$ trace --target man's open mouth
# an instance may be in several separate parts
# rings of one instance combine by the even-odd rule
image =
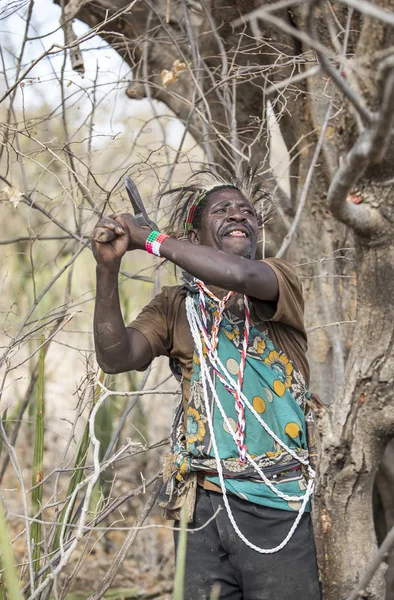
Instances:
[[[247,238],[249,237],[248,233],[243,230],[239,229],[233,229],[235,230],[228,231],[225,235],[225,237],[232,237]]]

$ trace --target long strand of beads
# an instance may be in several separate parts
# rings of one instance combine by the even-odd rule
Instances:
[[[215,402],[221,410],[222,415],[228,427],[229,424],[216,392],[215,387],[209,372],[204,355],[198,323],[199,319],[192,299],[187,297],[186,304],[186,308],[187,316],[192,334],[200,357],[202,372],[202,378],[204,401],[207,413],[208,421],[214,452],[220,484],[222,491],[224,504],[229,518],[234,530],[241,540],[248,546],[254,550],[262,554],[271,554],[280,551],[289,541],[292,537],[301,519],[307,504],[313,492],[314,485],[313,476],[308,483],[306,493],[297,498],[300,503],[300,507],[296,516],[295,520],[288,533],[280,544],[274,548],[266,549],[256,546],[245,537],[239,528],[235,520],[228,501],[224,477],[218,449],[213,427],[211,410],[208,398],[207,381],[211,389]],[[265,483],[280,497],[286,498],[286,496],[277,490],[258,467],[258,466],[247,452],[247,459],[253,464]],[[209,345],[209,339],[204,342]],[[294,499],[288,495],[288,499]],[[272,433],[272,437],[277,437]]]
[[[249,338],[250,322],[250,312],[248,298],[244,295],[245,321],[241,359],[238,374],[237,386],[234,388],[230,388],[226,384],[226,388],[234,397],[235,403],[235,407],[237,414],[237,425],[236,442],[238,450],[240,463],[244,464],[246,460],[247,447],[245,444],[245,432],[246,428],[245,411],[245,405],[241,397],[241,393],[245,366],[246,362],[246,356]],[[220,301],[205,285],[202,281],[197,280],[199,292],[200,306],[205,332],[208,338],[207,325],[207,313],[205,301],[205,295],[209,296],[218,306],[212,326],[209,353],[216,353],[218,342],[218,334],[226,303],[234,293],[231,291]],[[222,382],[223,382],[222,374],[218,374]]]
[[[241,397],[245,404],[254,415],[257,420],[274,441],[296,460],[305,466],[308,470],[309,475],[313,480],[315,477],[315,471],[311,468],[308,458],[304,459],[293,450],[275,434],[256,411],[248,399],[241,390]],[[194,303],[192,299],[187,299],[187,312],[189,324],[194,337],[194,328],[202,333],[202,338],[201,343],[204,342],[206,347],[210,350],[210,341],[207,335],[204,333],[202,324],[195,307]],[[216,352],[209,352],[212,367],[224,385],[231,388],[230,392],[235,389],[232,377],[223,364]],[[188,303],[192,305],[192,309],[188,308]],[[201,359],[205,364],[205,355]],[[258,470],[256,465],[252,463],[254,467]]]

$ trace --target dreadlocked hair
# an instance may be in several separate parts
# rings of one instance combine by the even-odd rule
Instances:
[[[184,185],[172,189],[164,194],[171,196],[171,213],[166,233],[178,238],[187,238],[187,228],[193,228],[198,229],[201,223],[202,216],[207,205],[211,193],[220,189],[229,188],[237,189],[255,208],[258,216],[260,228],[265,226],[271,218],[274,208],[273,194],[268,183],[258,174],[256,169],[248,167],[242,175],[237,177],[228,173],[221,174],[208,169],[204,169],[196,172],[186,180]]]

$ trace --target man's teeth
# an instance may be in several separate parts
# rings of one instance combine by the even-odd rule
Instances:
[[[234,230],[228,234],[229,236],[238,237],[246,237],[246,234],[243,232],[239,230]]]

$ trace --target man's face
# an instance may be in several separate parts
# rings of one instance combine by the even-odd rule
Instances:
[[[259,227],[256,213],[254,208],[236,188],[224,188],[209,194],[207,206],[204,210],[199,228],[190,231],[190,240],[194,243],[205,245],[247,258],[255,258]]]

